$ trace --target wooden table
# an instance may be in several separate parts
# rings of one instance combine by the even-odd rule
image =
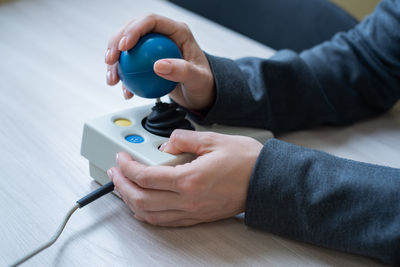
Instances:
[[[35,1],[19,0],[0,4],[0,179],[0,266],[7,265],[48,239],[52,235],[66,211],[81,197],[98,186],[88,175],[88,162],[79,154],[83,122],[87,119],[122,109],[151,102],[137,97],[130,101],[124,101],[119,87],[112,88],[105,85],[105,65],[103,59],[108,38],[128,19],[155,12],[188,23],[203,49],[212,54],[234,58],[251,55],[267,57],[274,53],[270,49],[164,1],[146,0],[100,1],[78,0],[64,1],[39,0]],[[23,266],[96,266],[257,265],[305,266],[318,265],[353,266],[380,265],[371,260],[288,240],[246,227],[241,217],[185,228],[167,228],[155,227],[136,221],[127,207],[115,196],[109,195],[76,212],[55,245],[29,261]],[[280,137],[284,140],[327,151],[344,157],[396,167],[400,167],[400,112],[396,110],[382,117],[345,128],[326,128],[295,133]]]

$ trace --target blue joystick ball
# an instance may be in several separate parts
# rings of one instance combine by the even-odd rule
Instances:
[[[165,58],[182,58],[180,51],[176,44],[170,39],[162,34],[150,33],[140,38],[137,44],[130,50],[121,52],[118,68],[119,77],[127,88],[130,91],[134,94],[146,98],[159,98],[169,93],[176,87],[177,83],[172,81],[169,81],[157,75],[153,70],[153,65],[157,60]]]

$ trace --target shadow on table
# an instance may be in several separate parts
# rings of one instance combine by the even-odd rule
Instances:
[[[107,227],[116,245],[115,250],[110,253],[121,262],[136,264],[147,264],[168,266],[185,265],[249,265],[257,263],[264,265],[275,265],[280,263],[286,265],[306,265],[310,262],[325,265],[351,264],[355,266],[376,265],[371,260],[302,243],[285,239],[268,233],[249,228],[243,224],[243,216],[239,216],[229,219],[189,227],[169,228],[152,226],[135,220],[128,208],[122,206],[117,210],[108,210],[98,219],[99,223],[93,223],[78,231],[68,238],[60,248],[52,265],[57,266],[62,265],[62,256],[71,244],[78,239],[83,239],[91,233],[97,231],[102,227]],[[96,209],[92,209],[97,215]]]

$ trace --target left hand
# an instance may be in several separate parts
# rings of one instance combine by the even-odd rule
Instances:
[[[136,219],[155,225],[166,226],[186,226],[231,217],[244,211],[247,194],[249,180],[257,158],[262,148],[262,144],[250,137],[224,135],[208,132],[199,132],[183,130],[175,130],[167,143],[162,146],[160,150],[173,154],[188,152],[199,156],[190,163],[174,166],[146,166],[135,161],[126,153],[122,152],[117,154],[117,162],[120,167],[113,167],[107,172],[115,185],[115,189],[121,196],[124,201],[135,214]]]

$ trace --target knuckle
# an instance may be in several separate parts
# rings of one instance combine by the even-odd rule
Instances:
[[[200,136],[200,141],[203,145],[207,146],[211,146],[215,141],[215,134],[210,132],[206,132]]]
[[[157,215],[153,213],[147,213],[145,216],[145,220],[149,223],[153,225],[156,225],[160,223],[160,221]]]
[[[159,15],[154,13],[148,13],[145,17],[145,19],[151,20],[155,20],[159,18]]]
[[[186,64],[185,64],[188,74],[193,73],[199,73],[199,70],[196,65],[192,64],[193,63],[186,62]]]
[[[180,22],[179,25],[181,30],[184,34],[186,38],[186,40],[192,42],[194,41],[194,37],[190,28],[185,22]]]
[[[183,177],[186,177],[190,175],[190,171],[185,164],[180,164],[182,165],[177,165],[174,167],[174,171],[175,177],[179,179],[183,179]]]
[[[192,190],[192,183],[189,181],[188,177],[184,177],[182,178],[177,180],[176,187],[178,190],[184,194],[186,194]]]
[[[134,210],[146,210],[148,201],[145,195],[142,190],[138,189],[135,193],[128,196],[129,197],[129,201],[134,208],[136,209]]]
[[[113,181],[114,185],[114,187],[115,187],[118,192],[119,190],[122,186],[121,178],[120,180],[118,177],[114,177]]]
[[[191,197],[195,197],[201,194],[204,190],[204,186],[202,182],[198,179],[196,178],[192,179],[188,178],[190,179],[186,179],[180,182],[180,185],[177,187],[180,188],[182,193],[186,195],[190,195]]]
[[[109,39],[108,44],[108,48],[111,48],[116,45],[119,40],[119,35],[117,34],[115,34]]]
[[[190,32],[190,27],[185,22],[181,22],[179,23],[182,29],[186,32]]]
[[[184,185],[186,178],[185,174],[186,174],[185,170],[184,169],[185,166],[183,165],[179,165],[174,167],[175,172],[175,176],[172,180],[171,178],[171,183],[170,185],[175,188],[178,192],[180,192],[184,191]]]
[[[146,199],[142,197],[138,196],[140,197],[134,197],[133,200],[133,205],[135,208],[135,210],[146,210]]]
[[[190,195],[195,196],[197,193],[197,186],[195,182],[191,181],[186,183],[185,182],[184,189],[184,193],[187,193],[185,194]]]
[[[135,181],[140,187],[145,188],[149,186],[149,181],[147,177],[148,177],[148,172],[145,168],[144,170],[139,171],[136,176]]]
[[[118,164],[120,169],[124,175],[126,172],[130,167],[130,166],[129,162],[125,161],[123,162],[121,162]]]
[[[183,65],[182,70],[181,68],[182,74],[181,73],[182,77],[182,78],[187,79],[189,76],[192,70],[191,65],[190,63],[186,62]]]
[[[187,207],[190,212],[192,212],[196,213],[201,211],[202,206],[200,202],[196,200],[197,201],[193,201],[188,203],[188,207]]]
[[[131,25],[137,20],[133,19],[130,19],[126,20],[126,21],[120,29],[118,33],[117,32],[116,36],[121,36],[121,34],[125,34],[130,25]]]
[[[125,27],[131,24],[137,20],[135,19],[131,18],[133,19],[129,19],[125,22],[124,27]]]
[[[174,130],[171,135],[169,139],[169,142],[173,144],[177,142],[178,140],[177,130]]]

